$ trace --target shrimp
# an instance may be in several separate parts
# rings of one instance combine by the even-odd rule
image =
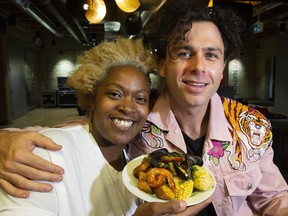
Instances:
[[[151,168],[147,173],[147,181],[151,188],[157,188],[164,184],[166,179],[168,178],[172,178],[172,175],[170,171],[169,171],[164,168]]]

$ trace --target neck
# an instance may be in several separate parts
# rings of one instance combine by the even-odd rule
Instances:
[[[125,159],[123,156],[123,146],[119,146],[122,148],[118,148],[120,147],[116,145],[112,146],[107,146],[109,147],[103,146],[99,146],[100,149],[103,155],[107,161],[112,167],[118,171],[122,171],[125,165]]]
[[[123,150],[125,147],[125,145],[116,145],[112,143],[107,143],[107,140],[99,139],[92,130],[92,134],[97,143],[97,144],[100,149],[102,154],[106,160],[112,167],[118,171],[122,171],[126,163],[125,159],[123,156]]]
[[[208,104],[207,109],[199,108],[195,107],[190,110],[185,111],[184,113],[183,110],[175,109],[175,112],[173,109],[173,112],[181,130],[185,132],[185,134],[191,138],[191,139],[195,140],[199,138],[204,136],[207,132],[208,125],[209,119],[209,106]]]

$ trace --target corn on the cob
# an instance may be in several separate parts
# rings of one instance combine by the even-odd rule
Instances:
[[[213,178],[208,171],[204,168],[197,165],[194,165],[193,168],[193,178],[192,176],[194,183],[194,188],[198,189],[199,190],[208,190],[212,188],[214,184],[214,180]]]
[[[188,198],[192,196],[193,188],[193,182],[190,178],[190,180],[182,180],[178,178],[174,178],[175,183],[175,187],[174,191],[175,195],[175,199],[180,200],[182,200]]]

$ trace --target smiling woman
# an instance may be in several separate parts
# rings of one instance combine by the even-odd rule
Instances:
[[[121,180],[122,170],[126,162],[123,156],[123,150],[128,142],[132,140],[140,131],[143,126],[149,111],[149,104],[150,84],[148,73],[154,69],[154,63],[149,51],[144,49],[141,40],[131,40],[119,38],[114,42],[105,42],[84,53],[79,59],[79,67],[68,79],[68,85],[75,90],[81,107],[86,109],[91,124],[89,132],[82,125],[46,129],[39,132],[55,141],[62,144],[63,152],[54,152],[39,148],[35,148],[33,153],[47,160],[65,168],[64,180],[59,183],[55,183],[52,193],[30,192],[30,199],[20,199],[9,197],[1,190],[0,195],[0,212],[6,215],[23,215],[23,212],[30,215],[90,215],[91,211],[95,215],[133,215],[140,200],[126,190]],[[77,194],[75,197],[70,194]]]
[[[127,144],[141,129],[147,117],[148,113],[147,105],[148,107],[150,89],[147,77],[141,70],[137,69],[133,66],[123,66],[117,67],[117,66],[110,70],[104,80],[97,86],[94,102],[92,118],[92,133],[106,159],[109,158],[108,162],[112,162],[115,160],[119,159],[119,154],[118,150],[123,148],[123,144]],[[122,170],[121,164],[118,163],[116,169],[118,170]],[[120,145],[116,150],[114,145]],[[146,79],[146,83],[142,81]],[[115,157],[111,156],[115,153]]]

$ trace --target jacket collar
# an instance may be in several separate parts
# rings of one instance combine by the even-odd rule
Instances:
[[[147,120],[155,124],[159,128],[164,131],[179,130],[181,130],[180,129],[176,120],[174,114],[171,109],[170,104],[169,96],[167,91],[166,89],[162,91],[162,92],[158,98],[152,110],[148,116]]]
[[[206,139],[209,139],[221,141],[233,141],[229,130],[232,127],[228,123],[225,116],[221,99],[219,95],[216,92],[212,97],[210,101],[210,114],[208,126],[208,130],[206,135]],[[152,110],[147,119],[149,121],[155,124],[159,128],[164,131],[168,131],[181,132],[181,130],[171,109],[170,104],[169,98],[167,90],[163,90],[156,102]]]
[[[232,131],[231,125],[227,122],[224,112],[222,101],[220,97],[216,92],[212,97],[210,101],[210,110],[208,127],[208,131],[206,136],[208,139],[222,141],[232,141],[232,137],[230,132],[228,130]]]

